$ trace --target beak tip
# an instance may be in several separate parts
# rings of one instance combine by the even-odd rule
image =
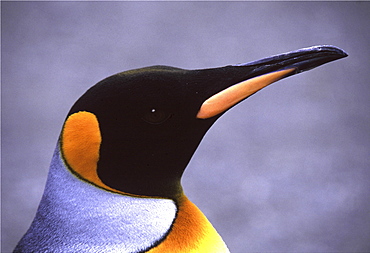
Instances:
[[[338,47],[331,45],[318,45],[310,47],[306,48],[303,48],[296,51],[291,52],[290,54],[295,56],[306,55],[308,58],[300,62],[293,64],[296,69],[296,73],[300,73],[317,67],[323,64],[343,58],[347,57],[348,55],[344,50]]]
[[[325,45],[321,46],[318,47],[322,47],[324,49],[326,49],[333,52],[334,53],[338,55],[338,57],[343,58],[348,56],[348,54],[342,49],[338,47],[331,45]]]

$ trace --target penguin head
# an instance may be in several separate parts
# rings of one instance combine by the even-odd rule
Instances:
[[[181,177],[192,156],[206,132],[221,115],[235,105],[269,84],[283,78],[346,56],[342,50],[332,46],[317,46],[266,58],[255,62],[208,69],[188,70],[165,66],[155,66],[122,72],[109,77],[96,84],[77,100],[69,112],[61,133],[60,144],[63,158],[70,170],[82,179],[106,190],[138,196],[170,198],[175,199],[182,195]]]

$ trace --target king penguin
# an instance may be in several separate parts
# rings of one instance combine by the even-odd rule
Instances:
[[[324,45],[305,48],[247,63],[207,69],[188,70],[165,66],[153,66],[122,72],[106,78],[93,86],[74,103],[65,120],[52,160],[43,197],[31,226],[15,248],[14,252],[51,252],[55,253],[98,252],[136,253],[140,252],[159,253],[220,253],[229,252],[225,243],[205,216],[184,194],[181,184],[181,177],[189,161],[206,132],[219,117],[229,109],[266,86],[278,80],[347,56],[345,52],[337,47]]]

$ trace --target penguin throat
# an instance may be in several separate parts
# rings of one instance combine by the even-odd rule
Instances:
[[[130,159],[112,159],[112,154],[109,155],[111,159],[105,159],[106,155],[102,151],[98,165],[98,175],[102,182],[109,187],[128,194],[138,196],[167,198],[176,199],[184,194],[181,185],[181,177],[185,167],[176,167],[169,164],[165,165],[158,164],[158,160],[162,160],[157,158],[155,163],[150,159],[143,158],[138,161],[133,159],[133,155],[131,155]]]

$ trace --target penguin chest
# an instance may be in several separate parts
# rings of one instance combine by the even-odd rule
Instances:
[[[229,251],[225,243],[212,225],[201,211],[190,201],[184,196],[178,201],[178,209],[176,218],[172,225],[171,229],[165,239],[156,247],[148,251],[150,253],[161,253],[165,252],[178,253],[228,253]]]

